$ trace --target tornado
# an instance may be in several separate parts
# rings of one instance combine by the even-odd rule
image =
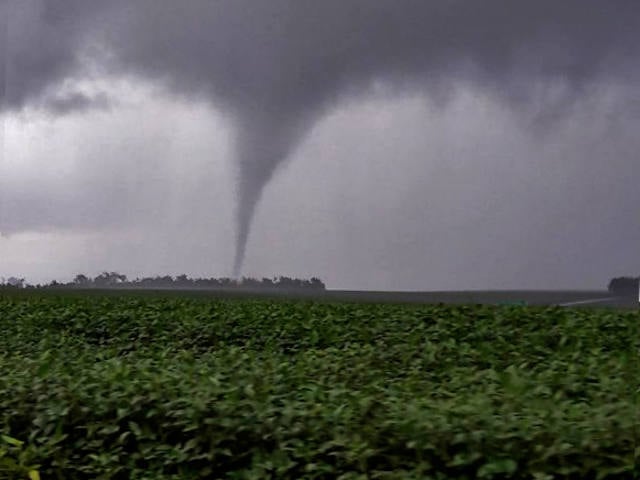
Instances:
[[[235,153],[237,166],[236,229],[236,243],[233,273],[234,278],[239,278],[245,257],[252,221],[265,188],[275,173],[287,160],[310,128],[317,113],[312,110],[294,114],[266,116],[256,112],[251,116],[242,117],[238,124]]]

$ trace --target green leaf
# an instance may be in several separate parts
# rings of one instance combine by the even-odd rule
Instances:
[[[0,438],[6,443],[13,446],[20,447],[24,444],[24,442],[9,436],[5,435],[0,435]]]
[[[484,464],[484,465],[479,468],[477,474],[478,478],[492,478],[497,475],[502,474],[512,474],[516,472],[518,465],[516,461],[512,459],[497,459]]]

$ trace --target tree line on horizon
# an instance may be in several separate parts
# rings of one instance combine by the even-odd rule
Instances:
[[[25,278],[14,277],[0,278],[0,288],[58,288],[62,287],[75,288],[161,288],[226,289],[242,288],[247,289],[304,289],[325,290],[326,286],[319,278],[301,279],[282,276],[278,277],[257,279],[249,277],[235,279],[227,277],[215,278],[191,278],[184,274],[173,277],[168,275],[151,277],[138,278],[130,280],[124,275],[117,272],[104,272],[93,278],[80,274],[76,275],[72,282],[62,283],[55,280],[47,284],[34,286],[27,283]],[[618,295],[628,295],[638,293],[640,289],[640,277],[621,276],[612,278],[609,282],[607,288],[610,293]]]
[[[11,277],[7,280],[2,279],[0,286],[18,288],[151,288],[210,289],[240,289],[305,290],[325,290],[326,286],[323,281],[316,277],[305,279],[293,278],[285,276],[258,279],[250,277],[244,277],[237,279],[227,277],[217,278],[191,278],[185,274],[175,276],[165,275],[161,276],[137,278],[132,280],[128,279],[126,275],[115,272],[104,272],[92,278],[84,274],[77,274],[71,282],[62,283],[55,280],[47,284],[34,286],[26,283],[24,278]]]

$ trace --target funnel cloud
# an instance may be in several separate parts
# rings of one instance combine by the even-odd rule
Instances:
[[[242,124],[239,129],[236,142],[237,148],[236,152],[238,173],[237,185],[238,201],[236,213],[237,227],[237,239],[233,273],[234,277],[239,277],[244,258],[252,219],[264,188],[271,178],[280,164],[286,160],[291,152],[307,131],[309,122],[302,114],[281,117],[262,118],[258,115],[253,118],[248,119],[246,124]]]
[[[63,86],[95,75],[124,76],[155,82],[174,95],[208,103],[223,110],[236,127],[235,146],[237,181],[235,277],[240,275],[254,215],[266,186],[323,115],[336,106],[355,97],[392,95],[398,91],[420,91],[444,105],[454,85],[472,85],[516,110],[535,107],[538,125],[548,127],[582,97],[591,95],[594,88],[603,83],[637,85],[639,76],[640,4],[637,0],[538,0],[534,1],[486,0],[481,2],[410,0],[189,0],[178,2],[174,0],[1,0],[0,15],[6,22],[0,74],[3,79],[1,105],[7,113],[36,105],[46,108],[54,115],[64,115],[75,109],[104,108],[107,101],[102,94],[89,95],[82,91],[59,94]],[[560,96],[543,93],[559,86]]]

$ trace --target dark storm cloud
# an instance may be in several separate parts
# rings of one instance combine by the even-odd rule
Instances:
[[[41,101],[41,97],[71,76],[81,67],[84,44],[91,36],[92,17],[87,15],[87,8],[78,8],[80,4],[73,2],[22,0],[3,0],[0,9],[3,24],[2,64],[4,84],[4,94],[0,100],[0,105],[5,109],[17,109],[34,100]]]
[[[77,0],[13,0],[1,7],[9,22],[4,65],[7,82],[2,103],[5,108],[18,108],[41,96],[64,79],[76,75],[82,67],[82,59],[92,45],[105,47],[104,64],[108,71],[139,75],[162,83],[177,94],[210,100],[225,109],[237,124],[238,190],[238,236],[236,274],[242,262],[250,223],[264,186],[322,113],[343,98],[387,88],[417,88],[443,100],[454,82],[470,83],[518,108],[541,100],[533,86],[556,82],[565,86],[564,93],[539,114],[543,122],[558,115],[597,82],[631,83],[638,80],[638,46],[640,42],[640,3],[636,0],[538,0],[534,1],[486,0],[481,2],[408,0],[186,0],[103,0],[97,3]]]

